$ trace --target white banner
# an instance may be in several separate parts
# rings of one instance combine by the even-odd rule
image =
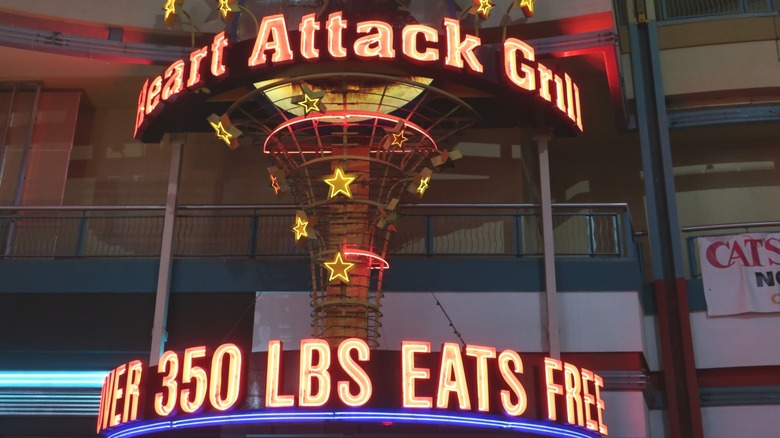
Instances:
[[[780,233],[752,233],[728,236],[698,237],[698,244],[700,263],[708,314],[712,316],[740,314],[756,312],[761,313],[780,312]]]

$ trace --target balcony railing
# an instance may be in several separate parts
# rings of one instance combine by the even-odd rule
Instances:
[[[742,14],[764,12],[770,12],[775,10],[775,0],[657,0],[657,5],[659,13],[660,19],[665,20],[711,16],[735,14]]]
[[[164,214],[163,206],[125,206],[121,207],[0,207],[0,258],[64,258],[97,257],[154,258],[160,255]],[[402,205],[398,230],[392,238],[390,252],[395,255],[436,256],[540,256],[543,248],[539,206],[520,204],[474,205]],[[305,249],[295,246],[290,228],[294,221],[295,207],[290,205],[179,206],[177,210],[173,250],[175,257],[269,257],[306,255]],[[631,257],[635,255],[628,210],[625,204],[560,204],[553,207],[555,250],[557,255],[575,257]]]

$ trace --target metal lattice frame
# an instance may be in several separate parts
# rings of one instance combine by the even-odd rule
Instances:
[[[314,336],[336,342],[352,337],[363,338],[373,347],[379,346],[382,284],[389,239],[392,233],[391,220],[396,214],[394,205],[419,182],[421,171],[434,168],[430,159],[441,155],[437,144],[446,138],[472,125],[479,118],[474,110],[460,99],[434,87],[424,77],[417,80],[372,74],[343,73],[302,76],[263,84],[234,103],[226,114],[237,128],[256,145],[262,145],[282,177],[298,205],[311,221],[313,232],[307,243],[312,263],[312,321]],[[333,259],[338,252],[357,265],[351,271],[349,284],[330,282],[323,263]],[[337,167],[357,178],[351,185],[352,198],[341,196],[329,198],[329,187],[323,180],[332,174]],[[313,111],[306,114],[295,98],[313,90],[324,94],[322,112]],[[388,136],[402,128],[405,139],[401,144],[389,145]]]

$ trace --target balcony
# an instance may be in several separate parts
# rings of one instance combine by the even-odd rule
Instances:
[[[749,14],[775,11],[774,0],[657,0],[656,4],[660,20],[672,20],[690,18],[731,15]]]
[[[0,271],[7,270],[0,292],[153,292],[163,239],[164,207],[157,206],[0,207]],[[386,275],[385,289],[406,291],[423,290],[543,290],[541,221],[539,206],[522,204],[476,205],[404,205],[389,250],[392,268]],[[307,250],[295,245],[291,229],[296,209],[289,205],[270,205],[203,206],[178,206],[172,248],[174,263],[171,289],[175,292],[204,292],[258,290],[310,290]],[[626,204],[560,204],[553,207],[555,251],[560,261],[558,277],[562,290],[638,290],[641,275]],[[596,266],[617,271],[605,276],[592,275]],[[439,277],[430,275],[431,271],[442,273]],[[41,270],[49,274],[41,278]]]

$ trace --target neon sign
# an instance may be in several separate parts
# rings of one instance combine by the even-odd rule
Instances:
[[[444,18],[441,29],[419,24],[408,24],[398,32],[390,23],[378,20],[351,22],[341,11],[330,14],[324,21],[318,21],[314,14],[305,15],[292,31],[283,14],[262,17],[256,39],[232,44],[223,31],[215,36],[212,43],[194,50],[188,60],[176,60],[162,75],[146,80],[139,95],[134,136],[139,138],[151,120],[165,105],[207,83],[229,79],[233,75],[257,75],[276,67],[302,60],[309,62],[341,61],[350,60],[385,61],[404,60],[416,66],[469,73],[475,76],[500,75],[504,83],[516,92],[533,96],[556,112],[579,130],[583,130],[579,87],[569,75],[551,68],[536,60],[534,48],[520,39],[507,38],[496,51],[494,45],[483,45],[480,37],[463,32],[459,20]],[[305,92],[299,103],[309,113],[313,111],[324,112],[317,97]],[[520,1],[524,10],[533,8],[533,2]],[[486,70],[486,64],[495,58],[497,65]]]
[[[334,346],[321,339],[302,339],[297,351],[286,351],[281,340],[268,341],[267,352],[246,354],[233,344],[224,344],[214,349],[199,345],[180,352],[168,351],[162,355],[159,366],[150,368],[138,360],[121,365],[104,378],[96,432],[115,437],[146,427],[151,431],[166,424],[218,424],[221,418],[276,418],[312,415],[336,416],[343,408],[357,415],[388,415],[395,409],[413,417],[445,417],[511,424],[516,421],[541,421],[581,430],[580,434],[559,435],[589,437],[609,434],[603,415],[606,406],[601,396],[603,379],[591,371],[559,360],[531,355],[523,356],[512,350],[500,351],[491,346],[444,343],[440,352],[432,352],[430,342],[404,340],[400,351],[370,350],[366,341],[351,337]]]

